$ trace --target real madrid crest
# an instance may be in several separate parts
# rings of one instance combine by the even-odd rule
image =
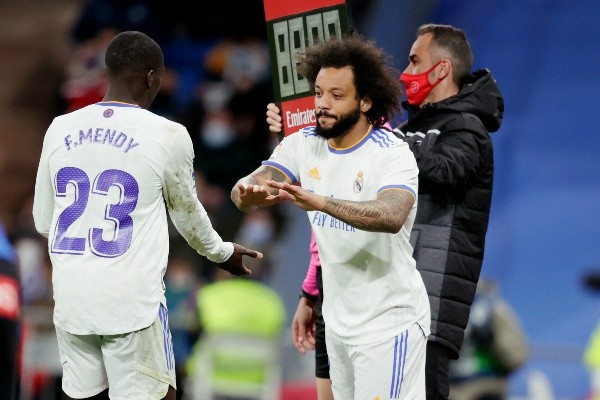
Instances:
[[[356,178],[355,178],[353,186],[354,192],[359,193],[362,191],[363,187],[363,172],[361,171],[360,170],[357,174]]]

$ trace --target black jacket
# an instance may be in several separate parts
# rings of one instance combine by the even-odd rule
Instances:
[[[409,119],[399,129],[415,155],[419,170],[419,189],[417,215],[411,236],[417,267],[423,278],[430,300],[432,321],[430,341],[434,341],[448,348],[453,358],[458,357],[481,269],[492,195],[494,164],[492,142],[488,133],[497,131],[501,125],[504,107],[503,98],[489,70],[483,69],[472,73],[464,83],[459,93],[442,101],[426,105],[420,109],[409,109]]]

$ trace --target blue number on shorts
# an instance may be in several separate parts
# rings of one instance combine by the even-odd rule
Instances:
[[[120,190],[119,203],[106,205],[104,219],[113,222],[115,227],[112,240],[103,240],[103,229],[94,227],[89,229],[89,237],[91,252],[98,256],[105,257],[117,257],[125,253],[130,248],[133,232],[133,220],[130,215],[136,207],[139,193],[139,185],[133,176],[124,171],[113,169],[104,171],[97,176],[94,182],[92,193],[104,196],[108,195],[108,190],[113,186]],[[66,231],[83,214],[87,206],[90,192],[90,181],[87,175],[83,170],[73,167],[64,167],[58,171],[56,178],[56,196],[65,197],[67,193],[66,189],[68,184],[72,184],[75,189],[75,197],[74,202],[63,210],[58,218],[52,249],[53,253],[84,254],[86,243],[86,237],[66,237]]]

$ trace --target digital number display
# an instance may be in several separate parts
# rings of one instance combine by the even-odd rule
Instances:
[[[297,71],[298,53],[303,53],[306,47],[321,41],[327,41],[333,37],[340,38],[349,32],[347,8],[344,0],[264,0],[274,93],[275,101],[280,105],[283,121],[283,131],[280,138],[307,126],[315,125],[314,101],[308,82]]]
[[[297,73],[297,54],[302,53],[306,46],[312,45],[316,42],[328,40],[333,37],[340,38],[347,29],[347,19],[345,6],[338,6],[324,11],[312,12],[273,22],[268,23],[267,29],[269,36],[272,36],[271,43],[271,49],[272,63],[274,72],[275,96],[277,100],[286,100],[300,97],[309,93],[309,86],[307,81]]]

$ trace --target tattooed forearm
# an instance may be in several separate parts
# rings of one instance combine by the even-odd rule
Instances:
[[[342,221],[347,223],[355,228],[367,231],[380,232],[396,233],[400,230],[406,219],[414,203],[414,198],[412,194],[406,190],[388,189],[379,193],[376,200],[361,202],[346,201],[332,198],[327,198],[327,205],[323,211]]]
[[[265,206],[258,203],[256,203],[256,199],[248,201],[242,201],[240,189],[238,186],[239,183],[246,185],[262,186],[266,186],[266,181],[271,180],[280,182],[289,181],[289,178],[281,171],[275,168],[267,166],[261,166],[247,176],[240,179],[232,189],[230,197],[236,206],[243,212],[250,212],[257,208],[257,206]],[[269,194],[275,195],[278,193],[278,189],[270,188],[266,187]]]
[[[253,184],[264,185],[266,180],[272,180],[278,182],[286,182],[290,183],[289,179],[284,173],[277,169],[273,167],[267,166],[261,166],[251,174],[247,177],[254,180]],[[276,188],[272,190],[277,191]]]
[[[290,182],[289,178],[285,174],[279,170],[273,167],[263,165],[247,176],[238,181],[245,184],[254,185],[265,185],[266,180],[271,180],[279,182]],[[277,192],[277,189],[269,189],[270,192],[275,193]]]

